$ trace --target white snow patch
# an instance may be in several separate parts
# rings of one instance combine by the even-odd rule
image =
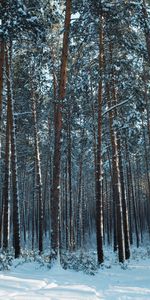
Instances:
[[[81,13],[77,12],[73,14],[71,14],[71,19],[79,19],[80,18],[80,14]]]
[[[104,299],[111,300],[127,300],[132,299],[141,300],[150,299],[150,259],[146,258],[145,260],[137,260],[131,261],[127,269],[123,269],[117,264],[108,269],[106,268],[100,269],[96,275],[92,276],[71,270],[63,270],[59,264],[54,265],[51,270],[44,267],[40,267],[38,263],[34,262],[25,263],[19,265],[17,260],[14,265],[11,271],[0,272],[0,299],[5,300],[13,299],[20,300],[71,300],[100,300]]]

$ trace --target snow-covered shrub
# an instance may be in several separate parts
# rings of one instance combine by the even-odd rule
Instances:
[[[150,257],[150,248],[148,247],[141,247],[137,248],[132,248],[131,253],[131,258],[134,260],[138,261],[142,259],[146,259],[146,258]]]
[[[150,257],[150,246],[147,246],[147,255],[149,259]]]
[[[43,267],[45,266],[49,268],[50,268],[50,262],[49,255],[43,254],[39,255],[38,251],[35,251],[26,249],[21,251],[21,255],[19,259],[17,261],[16,267],[25,263],[36,262],[39,264],[39,267]]]
[[[96,259],[97,258],[90,253],[86,252],[84,254],[81,250],[81,252],[71,253],[63,253],[61,256],[61,264],[64,269],[72,269],[76,271],[82,271],[87,274],[94,275],[98,270]]]
[[[0,255],[0,271],[6,270],[10,270],[10,268],[12,265],[13,260],[13,256],[10,254],[6,252],[1,252]]]

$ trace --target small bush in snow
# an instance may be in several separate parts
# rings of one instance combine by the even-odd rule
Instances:
[[[66,269],[72,269],[76,271],[82,271],[87,274],[94,275],[98,270],[96,261],[95,256],[93,256],[89,253],[78,252],[76,253],[63,253],[61,256],[61,263],[63,268]]]
[[[48,255],[44,255],[44,254],[39,255],[38,251],[34,251],[25,249],[26,250],[22,250],[21,255],[21,256],[17,261],[16,267],[25,263],[36,262],[39,264],[39,267],[43,267],[45,266],[49,267],[49,257]]]
[[[6,270],[10,270],[10,268],[12,265],[13,260],[13,256],[10,254],[6,252],[1,252],[0,255],[0,271]]]

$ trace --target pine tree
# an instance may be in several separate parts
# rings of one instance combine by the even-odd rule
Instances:
[[[60,178],[60,171],[61,149],[61,145],[62,127],[62,123],[63,101],[66,93],[67,69],[68,48],[69,44],[69,34],[71,14],[71,0],[66,0],[66,8],[65,19],[64,30],[63,45],[61,61],[60,77],[59,82],[58,99],[58,103],[56,103],[55,112],[55,140],[54,151],[53,174],[53,183],[52,187],[51,206],[51,242],[52,254],[54,255],[54,259],[57,256],[59,247],[59,204],[59,200]]]
[[[16,143],[16,133],[15,129],[14,112],[14,106],[12,90],[11,65],[11,42],[10,44],[10,48],[9,49],[7,44],[6,48],[5,53],[6,68],[7,86],[7,96],[8,110],[10,126],[10,130],[11,148],[11,159],[12,179],[13,200],[13,245],[15,252],[15,258],[19,257],[20,253],[20,228],[19,207],[19,201],[18,186],[17,165]]]

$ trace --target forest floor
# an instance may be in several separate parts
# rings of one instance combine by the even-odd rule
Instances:
[[[0,271],[0,299],[7,300],[11,299],[22,300],[91,300],[99,300],[103,299],[116,300],[135,299],[137,300],[150,299],[150,257],[145,257],[144,250],[138,258],[137,253],[123,269],[118,263],[114,263],[111,265],[107,263],[104,267],[98,270],[95,275],[89,275],[82,272],[77,272],[73,270],[63,270],[57,262],[50,270],[45,266],[41,267],[39,262],[21,262],[21,260],[15,260],[10,271]]]

